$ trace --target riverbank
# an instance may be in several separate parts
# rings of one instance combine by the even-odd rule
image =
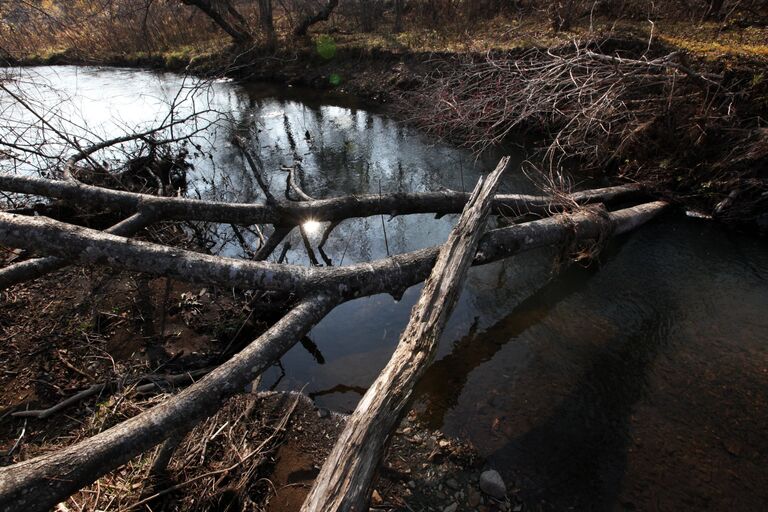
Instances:
[[[268,81],[291,86],[306,86],[334,93],[351,94],[390,107],[390,113],[452,143],[479,151],[493,144],[524,141],[533,173],[542,172],[548,182],[559,181],[555,175],[566,172],[576,181],[598,177],[610,183],[636,181],[699,216],[716,218],[740,230],[768,231],[768,78],[763,71],[768,63],[768,29],[757,26],[725,26],[715,23],[600,21],[576,25],[569,32],[553,32],[547,26],[531,21],[495,18],[471,34],[412,30],[401,34],[341,32],[319,33],[300,44],[294,43],[269,54],[257,49],[245,51],[218,40],[153,54],[142,52],[93,56],[89,61],[73,50],[50,51],[17,59],[23,65],[100,63],[111,66],[156,68],[209,76],[225,75],[245,81]],[[506,83],[508,89],[471,87],[479,75],[505,66],[510,70],[495,75],[493,83]],[[543,76],[537,69],[555,64],[557,59],[567,62],[552,76]],[[583,60],[588,52],[622,60]],[[506,99],[501,114],[495,106],[502,95]],[[523,61],[529,66],[521,71],[512,67]],[[516,90],[531,92],[515,98]]]

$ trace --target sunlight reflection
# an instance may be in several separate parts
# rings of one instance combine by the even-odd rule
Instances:
[[[307,234],[315,234],[319,232],[321,227],[321,223],[315,220],[310,219],[303,223],[303,227]]]

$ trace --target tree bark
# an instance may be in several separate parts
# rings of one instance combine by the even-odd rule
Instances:
[[[411,314],[409,322],[390,361],[364,395],[345,427],[322,468],[302,508],[302,512],[360,512],[368,509],[372,480],[391,432],[398,423],[415,386],[435,355],[441,334],[456,303],[466,274],[472,263],[491,205],[491,200],[510,159],[504,158],[493,173],[478,183],[457,224],[440,250],[436,263]]]
[[[40,258],[35,258],[0,269],[0,291],[16,284],[34,279],[69,265],[67,260],[51,256]],[[132,216],[106,230],[105,232],[121,236],[131,236],[151,223],[153,219],[151,215],[141,213],[137,213]]]
[[[13,175],[0,175],[0,190],[51,197],[94,208],[99,207],[130,214],[140,211],[150,212],[159,220],[178,220],[201,221],[243,225],[264,224],[297,225],[311,219],[320,222],[330,222],[379,215],[399,215],[429,213],[443,215],[461,212],[469,197],[468,193],[447,190],[438,192],[353,195],[297,202],[285,201],[268,204],[231,203],[149,195],[108,189],[69,181],[59,181]],[[552,196],[542,195],[505,194],[494,197],[493,212],[513,216],[528,213],[545,215],[560,209]],[[585,204],[595,202],[608,203],[638,196],[643,192],[638,185],[623,185],[574,193],[565,198],[570,202]]]
[[[333,292],[347,299],[382,293],[399,294],[427,277],[437,256],[438,248],[428,248],[372,262],[342,267],[313,268],[213,256],[120,237],[43,218],[19,216],[0,212],[0,241],[7,245],[49,254],[78,263],[93,264],[175,278],[183,281],[219,285],[226,287],[283,292],[301,296],[318,291]],[[631,229],[657,215],[667,207],[666,202],[653,202],[614,212],[599,214],[592,209],[489,231],[481,240],[474,264],[484,264],[533,248],[561,243],[570,239],[587,239],[604,237],[622,231],[627,226]]]
[[[259,0],[260,20],[261,25],[266,37],[268,50],[274,50],[277,42],[273,18],[272,0]]]

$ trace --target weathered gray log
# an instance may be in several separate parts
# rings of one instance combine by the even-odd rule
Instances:
[[[0,270],[0,291],[16,284],[38,278],[48,273],[61,269],[70,264],[67,260],[51,256],[40,258],[35,258],[11,265]],[[154,220],[151,215],[139,212],[104,231],[104,232],[121,236],[131,236],[150,224]]]
[[[272,327],[238,354],[187,389],[163,403],[97,435],[64,449],[7,467],[0,468],[0,510],[47,511],[79,489],[167,439],[181,434],[197,423],[215,413],[229,397],[242,392],[246,386],[297,342],[338,303],[335,299],[327,295],[315,295],[304,300]]]
[[[27,217],[0,212],[0,243],[7,245],[54,255],[77,263],[94,264],[170,277],[185,281],[239,288],[278,291],[303,295],[317,291],[334,292],[347,299],[382,293],[397,294],[428,277],[439,248],[428,248],[372,262],[342,267],[311,268],[212,256],[124,238],[43,218]],[[484,264],[524,251],[569,240],[604,237],[631,229],[657,215],[668,206],[663,202],[651,202],[615,212],[598,213],[590,209],[490,231],[481,239],[475,264]]]
[[[468,193],[447,190],[438,192],[373,194],[301,201],[285,201],[274,204],[231,203],[149,195],[108,189],[70,181],[58,181],[14,175],[0,175],[0,190],[49,197],[129,213],[150,212],[159,220],[186,220],[248,225],[259,224],[299,225],[309,220],[328,222],[379,215],[435,214],[442,215],[461,212],[469,197]],[[559,207],[551,196],[539,195],[503,194],[495,196],[493,204],[494,211],[504,215],[516,215],[524,213],[548,214]],[[607,203],[639,195],[642,191],[638,185],[625,185],[572,193],[566,200],[582,204],[598,202]]]
[[[437,350],[439,339],[458,298],[466,273],[471,265],[491,207],[492,197],[509,160],[503,158],[496,170],[478,183],[457,224],[440,250],[435,265],[411,314],[409,322],[391,359],[361,399],[324,464],[302,508],[302,512],[361,512],[368,509],[372,480],[392,430],[397,425],[416,384],[431,362]]]

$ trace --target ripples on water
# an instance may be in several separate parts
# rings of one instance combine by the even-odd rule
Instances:
[[[711,223],[670,215],[609,243],[599,262],[589,268],[574,266],[554,275],[554,251],[541,250],[472,270],[457,308],[445,332],[436,362],[418,388],[416,404],[427,424],[471,441],[487,459],[530,498],[577,510],[763,510],[768,504],[768,439],[764,430],[768,424],[768,243],[728,232]],[[263,163],[275,195],[284,193],[286,173],[279,168],[300,163],[302,187],[312,196],[472,187],[479,173],[493,168],[497,154],[477,159],[462,151],[434,142],[351,100],[284,88],[215,83],[195,102],[229,112],[238,128],[254,131],[252,149]],[[266,386],[277,382],[278,389],[304,388],[320,405],[350,411],[391,353],[420,289],[414,286],[398,303],[385,295],[342,304],[310,333],[325,363],[321,364],[300,345],[283,357],[284,376],[275,368],[265,375]],[[135,71],[62,68],[45,68],[34,71],[71,99],[92,128],[107,136],[120,126],[147,122],[165,116],[164,104],[174,96],[182,79],[175,75]],[[453,218],[438,220],[423,215],[390,219],[371,218],[344,222],[325,249],[335,264],[366,261],[439,243],[448,235]],[[236,201],[263,201],[260,190],[230,141],[231,128],[221,127],[204,132],[191,179],[191,195]],[[215,250],[232,256],[242,253],[227,226],[213,226],[222,240]],[[532,192],[531,184],[517,173],[504,183],[505,191]],[[293,238],[287,261],[307,264],[301,241]],[[322,226],[310,226],[316,240]]]

